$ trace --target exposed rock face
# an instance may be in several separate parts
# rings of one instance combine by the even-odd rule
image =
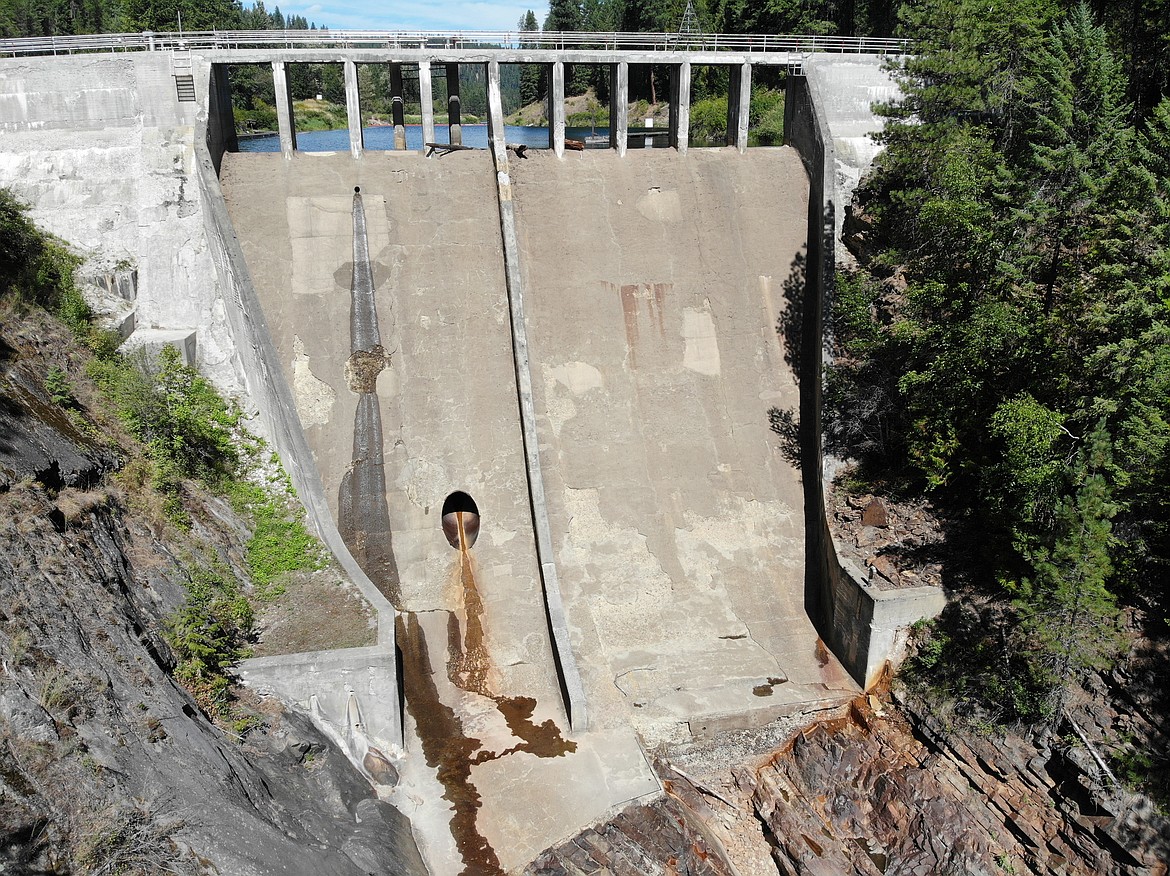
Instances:
[[[766,757],[705,770],[703,780],[658,762],[667,796],[651,805],[631,807],[611,820],[542,855],[526,872],[531,876],[611,873],[819,876],[999,876],[1006,873],[1060,876],[1164,876],[1170,848],[1170,827],[1143,798],[1102,786],[1089,750],[1054,737],[1048,745],[1010,734],[993,737],[959,733],[907,702],[898,710],[871,696],[855,701],[846,717],[813,724]]]
[[[584,874],[611,873],[620,876],[673,876],[678,873],[696,876],[730,876],[734,873],[696,829],[683,808],[672,799],[666,798],[644,806],[629,807],[612,820],[583,832],[570,841],[545,852],[524,871],[529,876],[580,876]]]
[[[12,361],[0,363],[0,410],[20,428],[3,432],[5,460],[33,460],[0,491],[0,872],[163,872],[235,874],[425,874],[406,817],[376,798],[368,783],[307,719],[258,703],[262,720],[243,740],[214,726],[167,673],[173,662],[161,621],[185,599],[184,574],[193,550],[239,570],[243,525],[224,502],[208,498],[192,507],[193,529],[185,536],[131,510],[118,488],[98,480],[113,458],[71,435],[67,420],[47,422],[12,386]],[[41,484],[34,479],[56,471],[61,480]],[[32,385],[26,392],[44,400],[44,388]]]
[[[782,874],[859,874],[993,874],[1005,872],[1047,874],[1164,874],[1167,833],[1165,819],[1152,818],[1148,806],[1129,794],[1103,795],[1075,758],[1014,736],[974,737],[950,731],[928,715],[912,712],[915,734],[897,713],[880,718],[859,701],[847,720],[814,726],[796,737],[789,748],[756,772],[737,771],[741,785],[752,790],[753,805],[777,844],[773,855]]]
[[[54,486],[84,486],[96,481],[100,473],[114,465],[114,455],[87,440],[59,407],[55,406],[29,366],[17,365],[0,371],[0,489],[5,489],[27,477]]]

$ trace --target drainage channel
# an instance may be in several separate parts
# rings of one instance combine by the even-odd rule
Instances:
[[[355,186],[353,198],[353,264],[351,286],[351,354],[346,363],[346,379],[350,389],[359,396],[355,413],[351,463],[341,480],[338,504],[338,527],[342,537],[357,562],[379,589],[396,608],[401,608],[399,574],[393,550],[386,490],[382,422],[376,387],[377,377],[386,366],[388,357],[381,343],[364,209],[360,188]]]

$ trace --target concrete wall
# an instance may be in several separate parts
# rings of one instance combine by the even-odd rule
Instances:
[[[107,286],[109,278],[137,276],[137,284],[122,284],[134,301],[111,304],[111,309],[133,309],[132,324],[140,331],[155,329],[196,331],[198,362],[223,390],[235,394],[243,385],[215,285],[207,281],[214,271],[204,227],[202,193],[195,183],[196,161],[193,139],[202,104],[178,102],[169,53],[136,53],[0,60],[0,183],[32,206],[31,217],[43,227],[66,240],[88,260],[82,272]]]
[[[878,679],[887,661],[897,660],[905,644],[905,628],[922,617],[935,617],[947,603],[941,588],[925,587],[885,591],[869,586],[864,575],[839,560],[825,511],[825,468],[822,447],[822,372],[826,354],[824,319],[831,302],[836,264],[848,258],[840,242],[844,210],[858,181],[879,150],[868,134],[880,128],[880,120],[872,114],[871,101],[892,99],[896,93],[890,79],[874,59],[841,61],[806,61],[804,75],[789,75],[785,109],[785,139],[799,150],[809,175],[808,266],[802,333],[800,403],[800,435],[806,523],[805,608],[824,641],[858,682],[866,688]]]
[[[649,744],[758,724],[835,697],[852,697],[857,689],[834,662],[826,674],[816,659],[816,636],[803,607],[803,496],[798,475],[769,431],[769,408],[796,406],[798,390],[776,322],[787,306],[785,291],[806,240],[806,182],[799,156],[790,148],[754,149],[743,155],[729,149],[632,150],[624,158],[605,150],[513,161],[511,170],[532,367],[532,393],[551,530],[568,622],[590,706],[591,724],[629,721]]]

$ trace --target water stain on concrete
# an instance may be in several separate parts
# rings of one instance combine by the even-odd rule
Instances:
[[[496,698],[497,707],[504,718],[514,736],[522,740],[522,744],[508,751],[522,751],[544,758],[556,757],[575,752],[577,747],[576,742],[564,739],[554,720],[548,719],[538,725],[531,719],[538,701],[529,697]]]
[[[638,306],[637,297],[639,288],[638,284],[625,284],[620,287],[621,302],[623,313],[627,344],[630,356],[631,365],[636,365],[636,351],[639,338],[638,313]]]
[[[453,813],[449,827],[464,865],[461,876],[495,876],[504,872],[495,851],[477,829],[476,818],[483,801],[470,778],[474,754],[481,748],[481,740],[465,735],[461,721],[453,709],[441,701],[432,673],[425,635],[415,613],[405,613],[396,618],[396,635],[401,653],[407,709],[414,720],[428,767],[436,770],[437,777],[444,789],[443,798],[451,804]]]
[[[365,217],[360,193],[355,190],[353,201],[354,257],[351,281],[351,356],[346,366],[347,380],[359,397],[355,413],[352,460],[341,480],[338,503],[338,529],[355,559],[378,588],[396,607],[401,608],[399,572],[393,550],[386,490],[383,436],[380,407],[375,391],[377,377],[387,359],[381,344],[369,256]]]
[[[604,285],[611,291],[619,291],[622,306],[627,345],[630,355],[630,365],[636,365],[636,350],[640,337],[639,316],[640,302],[645,300],[649,322],[658,328],[659,337],[665,338],[665,310],[667,294],[673,289],[673,283],[638,283],[617,285],[606,281]]]
[[[769,677],[766,683],[754,686],[752,691],[755,696],[760,697],[769,697],[773,695],[774,688],[779,685],[786,683],[788,678]]]
[[[460,576],[466,621],[462,636],[456,635],[451,647],[448,665],[448,674],[452,683],[461,689],[487,697],[493,696],[488,686],[491,669],[491,660],[484,641],[485,633],[483,619],[484,607],[475,578],[473,561],[465,547],[460,553]],[[460,533],[461,539],[464,535],[461,527]]]
[[[484,750],[482,740],[467,735],[455,710],[441,701],[433,673],[424,633],[415,613],[405,613],[396,620],[396,633],[401,651],[407,711],[412,715],[428,766],[434,769],[454,812],[449,827],[464,865],[461,876],[492,876],[503,873],[497,854],[477,828],[477,816],[483,800],[471,779],[471,768],[521,752],[540,757],[559,757],[576,751],[576,743],[563,737],[555,722],[550,719],[538,724],[532,720],[538,701],[529,697],[499,697],[491,690],[492,664],[485,642],[484,605],[480,594],[463,513],[458,513],[458,578],[464,603],[461,613],[447,612],[447,642],[446,677],[455,688],[492,700],[518,743],[501,751]],[[459,614],[465,615],[465,623],[461,625]]]
[[[820,672],[822,684],[827,690],[838,689],[848,686],[850,681],[838,663],[834,660],[822,639],[818,637],[816,641],[815,656]]]

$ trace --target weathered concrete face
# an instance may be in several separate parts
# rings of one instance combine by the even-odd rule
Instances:
[[[215,294],[214,265],[208,252],[200,190],[193,180],[195,169],[193,134],[199,103],[178,102],[170,54],[138,53],[114,56],[104,55],[0,60],[0,184],[31,205],[31,216],[43,227],[65,240],[89,260],[85,272],[114,275],[132,269],[137,271],[136,300],[129,302],[137,328],[196,330],[199,362],[224,390],[237,391],[240,385],[231,361],[232,345]]]
[[[761,722],[852,688],[833,662],[818,661],[816,635],[803,609],[803,500],[798,474],[783,457],[769,426],[769,408],[795,409],[798,391],[775,325],[786,307],[785,288],[805,241],[807,182],[799,157],[790,149],[759,149],[740,157],[731,150],[694,150],[683,159],[673,153],[583,153],[563,162],[539,155],[512,168],[545,482],[562,587],[592,714],[603,725],[629,721],[652,743]]]
[[[397,600],[404,613],[399,631],[407,693],[407,754],[393,799],[412,817],[433,872],[485,872],[521,865],[575,826],[600,818],[608,809],[658,787],[628,726],[570,737],[561,706],[538,575],[519,423],[493,166],[487,152],[466,152],[427,161],[415,153],[370,153],[357,163],[347,155],[224,156],[224,194],[333,510],[353,459],[355,413],[364,388],[351,350],[370,346],[353,340],[353,190],[360,185],[381,347],[389,359],[377,373],[373,394],[381,413],[386,497],[400,582]],[[441,525],[445,500],[460,489],[473,498],[480,522],[478,537],[464,552],[451,547]]]
[[[884,120],[875,114],[873,105],[892,102],[899,97],[899,90],[891,74],[876,56],[859,56],[855,58],[836,57],[829,61],[814,57],[803,63],[805,75],[815,83],[818,104],[832,141],[835,179],[826,182],[832,186],[832,197],[836,205],[834,235],[836,259],[847,264],[852,258],[840,239],[846,208],[863,174],[868,171],[882,147],[874,138],[883,128]]]

